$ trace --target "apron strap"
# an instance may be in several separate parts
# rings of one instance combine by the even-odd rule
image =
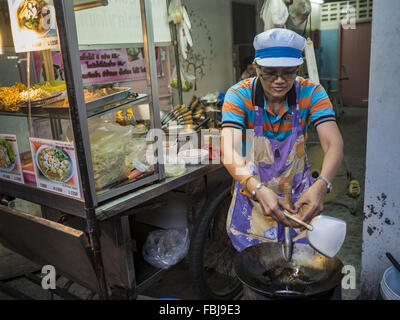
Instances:
[[[264,93],[259,77],[258,77],[254,79],[252,87],[252,101],[254,108],[255,106],[255,111],[254,130],[255,136],[263,136],[263,121],[264,99]]]
[[[293,117],[292,126],[292,133],[294,133],[300,128],[302,131],[301,127],[301,123],[299,107],[300,86],[299,82],[296,78],[294,85],[295,86],[296,98],[296,104],[293,109],[292,112],[292,119]]]

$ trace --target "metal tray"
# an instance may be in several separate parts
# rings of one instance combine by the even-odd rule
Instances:
[[[125,87],[114,87],[111,89],[120,90],[120,91],[91,101],[90,101],[86,103],[87,111],[92,111],[90,110],[96,109],[100,107],[104,107],[106,105],[125,99],[129,96],[131,88]],[[97,86],[93,85],[89,87],[85,87],[86,90],[92,91],[98,89],[108,88],[106,87],[108,86],[101,86],[95,87]]]
[[[42,105],[54,103],[59,101],[62,100],[60,97],[63,93],[64,92],[54,92],[56,93],[51,93],[51,95],[52,96],[41,99],[35,100],[31,100],[31,106],[40,106]],[[20,107],[28,107],[28,102],[24,102]]]
[[[107,88],[111,88],[119,91],[103,97],[93,100],[86,102],[86,109],[88,114],[95,113],[96,110],[100,111],[105,108],[103,107],[108,105],[125,99],[130,96],[134,97],[138,94],[130,92],[131,88],[125,87],[112,87],[111,85],[107,86],[103,85],[92,85],[83,88],[92,92],[93,91],[99,89]],[[48,104],[41,107],[48,111],[53,111],[69,109],[69,106],[62,106],[54,104]]]
[[[90,101],[86,103],[86,108],[88,116],[92,115],[103,110],[105,106],[115,103],[121,100],[127,99],[128,97],[135,98],[139,95],[136,93],[130,92],[131,88],[121,87],[116,87],[112,89],[117,89],[122,91],[120,91],[100,98],[95,100]]]

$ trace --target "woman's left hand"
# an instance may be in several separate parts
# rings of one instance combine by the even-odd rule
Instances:
[[[321,213],[323,210],[324,199],[327,191],[327,188],[325,182],[321,180],[317,180],[313,185],[309,187],[309,189],[305,191],[295,203],[294,208],[298,215],[300,209],[303,205],[307,205],[308,209],[303,215],[299,217],[303,222],[310,223],[313,218]]]

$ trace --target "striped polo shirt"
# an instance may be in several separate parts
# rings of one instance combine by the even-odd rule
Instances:
[[[254,129],[255,111],[252,101],[252,85],[254,78],[250,78],[242,81],[231,87],[226,94],[222,110],[222,128],[227,127],[231,127],[243,130],[243,134],[248,129]],[[320,124],[329,121],[335,121],[335,114],[331,103],[326,92],[321,85],[301,77],[297,77],[300,87],[299,108],[302,128],[305,134],[310,121],[315,127]],[[286,98],[285,108],[282,108],[279,114],[275,116],[270,110],[264,96],[264,111],[263,116],[264,136],[268,138],[275,138],[275,133],[279,132],[276,138],[281,141],[291,135],[292,129],[291,109]]]

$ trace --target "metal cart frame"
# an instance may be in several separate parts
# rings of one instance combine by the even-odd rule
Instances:
[[[152,175],[136,182],[116,188],[114,191],[98,196],[95,191],[91,157],[88,126],[79,57],[79,51],[73,3],[69,0],[54,0],[60,43],[63,59],[77,159],[83,199],[79,200],[44,191],[33,187],[0,180],[0,193],[13,197],[24,199],[41,205],[43,218],[33,216],[7,206],[7,200],[0,205],[0,242],[9,248],[38,263],[51,264],[64,275],[93,291],[98,292],[101,299],[107,299],[111,294],[128,298],[135,298],[138,285],[144,286],[150,278],[159,272],[154,270],[138,281],[134,266],[128,216],[144,209],[140,205],[164,193],[185,185],[189,188],[191,182],[224,167],[220,165],[202,165],[190,167],[186,174],[175,178],[165,179],[162,157],[162,152],[158,153],[157,171]],[[143,34],[147,73],[147,82],[151,92],[150,107],[151,117],[154,128],[161,128],[154,39],[151,4],[151,0],[140,0]],[[162,150],[162,143],[159,138],[157,142],[158,150]],[[186,189],[188,196],[191,190]]]

